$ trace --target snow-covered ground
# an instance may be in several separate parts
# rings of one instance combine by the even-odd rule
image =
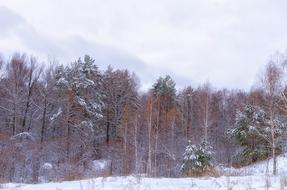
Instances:
[[[255,164],[244,167],[238,169],[232,168],[221,168],[225,175],[238,175],[242,176],[251,175],[257,175],[272,174],[273,168],[273,159],[269,159],[267,160],[258,162]],[[283,175],[287,176],[287,154],[282,154],[284,155],[277,156],[276,161],[277,159],[277,173],[282,176]]]
[[[283,177],[271,177],[269,178],[265,176],[249,176],[227,177],[226,176],[217,178],[208,177],[204,178],[175,178],[171,179],[167,178],[139,178],[129,176],[131,177],[117,177],[99,178],[87,180],[76,181],[57,183],[50,183],[30,185],[28,184],[4,184],[2,189],[7,190],[191,190],[189,189],[196,190],[242,190],[267,189],[278,190],[287,189],[286,179]]]
[[[278,176],[269,175],[272,170],[272,160],[263,161],[240,169],[235,169],[225,168],[224,171],[225,175],[237,175],[235,176],[222,176],[217,178],[213,177],[191,178],[150,178],[130,176],[128,177],[113,177],[89,179],[76,181],[53,183],[33,184],[6,184],[0,185],[0,190],[191,190],[255,190],[268,190],[266,189],[275,190],[287,190],[287,166],[287,155],[282,155],[277,157],[278,165]]]

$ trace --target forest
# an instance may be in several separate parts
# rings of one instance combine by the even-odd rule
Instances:
[[[272,158],[274,164],[272,170],[276,175],[276,156],[286,151],[286,135],[287,103],[286,72],[287,56],[281,52],[273,55],[258,75],[250,90],[232,89],[216,89],[209,82],[196,86],[188,86],[177,90],[175,82],[170,75],[159,77],[147,91],[140,91],[140,82],[137,76],[128,70],[113,69],[111,65],[105,71],[98,68],[96,58],[86,55],[70,63],[42,63],[32,56],[16,53],[8,59],[0,59],[1,70],[0,83],[0,182],[17,182],[36,183],[44,180],[53,181],[72,180],[98,176],[124,176],[136,174],[152,177],[180,177],[185,176],[220,175],[220,167],[242,167],[263,160]],[[95,171],[92,166],[95,161],[102,161],[106,168],[101,171]]]

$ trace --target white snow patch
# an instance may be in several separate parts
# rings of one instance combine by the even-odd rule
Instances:
[[[111,161],[109,160],[99,159],[101,160],[94,160],[93,163],[93,168],[100,171],[104,170],[110,167]]]
[[[53,114],[50,118],[51,121],[53,121],[58,118],[58,117],[62,112],[62,108],[59,108],[57,112],[58,113]]]
[[[35,138],[28,132],[21,132],[23,133],[19,133],[15,135],[10,138],[12,140],[18,140],[16,139],[21,140],[26,140],[35,141]]]
[[[226,175],[242,175],[240,176],[247,175],[267,175],[265,174],[271,175],[273,171],[273,160],[271,157],[270,159],[262,161],[260,161],[256,163],[245,167],[240,168],[236,169],[238,168],[220,168],[222,172]],[[283,154],[276,157],[277,165],[277,173],[280,175],[287,175],[287,154]]]
[[[49,170],[53,168],[52,164],[50,163],[44,163],[42,167],[44,169]]]

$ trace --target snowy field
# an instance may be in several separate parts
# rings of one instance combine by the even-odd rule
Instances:
[[[189,189],[196,190],[249,190],[260,189],[264,190],[268,189],[281,190],[287,189],[287,185],[285,177],[249,176],[228,177],[224,177],[214,178],[209,177],[203,178],[180,178],[176,179],[160,178],[148,178],[126,177],[117,177],[99,178],[87,180],[76,181],[57,183],[51,183],[31,185],[27,184],[6,184],[2,185],[2,189],[7,190],[191,190]]]
[[[130,176],[126,177],[113,177],[89,179],[77,181],[51,183],[35,184],[6,184],[0,185],[0,190],[191,190],[255,190],[268,190],[266,189],[275,190],[287,190],[287,155],[286,154],[277,157],[278,167],[278,176],[271,176],[272,166],[272,160],[263,161],[256,164],[239,169],[229,168],[222,169],[224,175],[220,177],[184,178],[150,178]]]
[[[271,175],[272,174],[273,164],[273,160],[271,159],[265,161],[261,161],[255,164],[249,166],[243,167],[239,169],[231,168],[221,168],[225,175],[237,175],[241,176],[252,175],[260,175],[267,174]],[[277,173],[281,176],[287,176],[287,154],[283,154],[285,155],[281,155],[276,158],[277,162]]]

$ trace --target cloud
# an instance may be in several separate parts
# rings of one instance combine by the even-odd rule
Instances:
[[[0,7],[0,27],[1,25],[0,35],[1,37],[6,36],[11,32],[13,32],[13,28],[14,29],[20,26],[23,22],[23,18],[13,12],[10,11],[7,7],[1,6]]]
[[[2,51],[6,51],[3,53],[9,54],[16,51],[24,51],[22,52],[29,51],[26,53],[40,53],[44,51],[49,52],[49,49],[55,49],[56,51],[60,51],[52,41],[48,37],[43,35],[39,33],[20,15],[4,6],[0,6],[0,22],[1,26],[0,37],[1,40],[0,47]]]
[[[267,62],[270,55],[277,50],[285,50],[287,43],[285,35],[287,31],[287,26],[283,24],[287,15],[285,9],[287,2],[283,0],[273,2],[267,0],[241,1],[219,0],[204,0],[200,1],[190,0],[161,0],[155,1],[151,0],[141,1],[125,0],[121,1],[113,0],[102,1],[98,0],[68,1],[45,0],[41,1],[31,0],[20,1],[12,0],[1,0],[6,7],[0,10],[0,22],[4,23],[5,29],[0,34],[0,38],[5,40],[0,42],[0,49],[19,49],[32,52],[39,56],[53,56],[65,62],[70,61],[86,53],[90,54],[95,57],[98,63],[104,67],[109,64],[119,68],[127,68],[133,70],[140,76],[143,86],[148,86],[160,75],[168,74],[172,75],[180,86],[185,86],[189,84],[196,85],[209,80],[215,87],[240,88],[249,89],[259,69]]]
[[[117,69],[128,69],[137,74],[140,78],[148,80],[151,79],[148,75],[151,73],[150,69],[146,67],[142,60],[134,55],[122,50],[86,40],[85,38],[78,36],[74,36],[62,39],[55,39],[37,32],[26,20],[16,13],[5,7],[0,7],[0,22],[5,23],[0,34],[0,38],[5,38],[11,42],[13,39],[11,49],[5,51],[6,56],[9,56],[16,51],[18,51],[36,55],[42,60],[44,60],[48,57],[52,57],[60,60],[60,62],[65,64],[73,61],[86,54],[93,56],[96,60],[96,64],[103,70],[107,68],[110,65]],[[8,46],[4,43],[0,43],[0,48],[5,50]],[[14,47],[26,47],[24,49]]]

